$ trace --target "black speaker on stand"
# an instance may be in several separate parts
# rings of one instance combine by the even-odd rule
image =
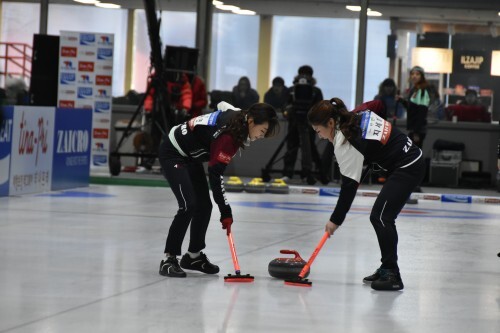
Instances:
[[[31,75],[29,93],[30,105],[41,106],[57,106],[58,84],[59,45],[60,36],[55,36],[35,34],[33,42],[33,54]]]

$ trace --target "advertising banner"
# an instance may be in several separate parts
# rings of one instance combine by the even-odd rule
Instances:
[[[55,128],[54,141],[53,145],[54,149],[54,155],[52,169],[52,190],[56,190],[88,186],[89,180],[91,140],[92,134],[92,111],[88,109],[63,109],[57,108],[55,114]]]
[[[91,109],[93,113],[93,118],[90,159],[92,171],[108,173],[109,139],[111,116],[112,88],[113,59],[114,51],[114,34],[108,34],[65,31],[61,31],[60,48],[58,106],[62,108]]]
[[[479,50],[454,50],[453,69],[453,74],[461,73],[470,74],[489,74],[491,69],[491,53]]]
[[[17,106],[14,109],[12,136],[12,150],[11,154],[9,195],[15,195],[47,191],[51,190],[54,134],[54,123],[55,109],[52,107],[39,107]]]
[[[13,107],[3,107],[1,111],[3,120],[0,124],[0,196],[5,196],[9,195],[10,164],[11,156],[12,137],[13,121]]]

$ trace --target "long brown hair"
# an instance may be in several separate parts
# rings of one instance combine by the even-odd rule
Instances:
[[[253,118],[254,124],[258,125],[268,122],[268,128],[265,137],[270,137],[276,135],[280,130],[278,118],[275,110],[271,105],[264,103],[255,103],[247,110],[243,110],[237,113],[237,115],[231,119],[228,125],[227,130],[235,139],[241,148],[243,148],[249,134],[248,123],[248,118]]]
[[[333,119],[337,128],[343,133],[347,140],[351,139],[358,135],[360,131],[359,117],[354,113],[348,111],[343,101],[338,98],[333,98],[330,100],[323,100],[314,105],[308,112],[308,120],[310,124],[316,126],[320,125],[326,127],[330,119]]]

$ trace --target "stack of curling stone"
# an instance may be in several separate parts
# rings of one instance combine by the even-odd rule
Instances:
[[[296,256],[293,258],[276,258],[269,262],[268,269],[269,274],[273,277],[280,279],[292,279],[297,278],[304,266],[306,265],[306,261],[303,260],[297,251],[293,250],[281,250],[280,253],[285,254],[293,254]],[[308,277],[310,270],[308,271],[304,277]]]
[[[225,187],[226,191],[229,192],[242,192],[244,189],[244,185],[240,178],[235,176],[230,176],[228,181],[226,182]]]
[[[251,181],[245,184],[245,191],[251,193],[264,193],[266,189],[266,185],[263,181],[262,178],[253,178]]]
[[[267,190],[269,193],[282,194],[288,194],[289,192],[289,187],[283,179],[274,179],[273,182],[272,182],[268,185]]]

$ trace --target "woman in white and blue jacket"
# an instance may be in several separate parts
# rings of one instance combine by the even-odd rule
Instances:
[[[413,190],[423,179],[425,170],[422,152],[408,137],[388,122],[369,110],[356,113],[348,111],[343,101],[338,98],[334,98],[329,101],[324,100],[314,105],[308,113],[308,121],[321,139],[327,139],[333,144],[336,158],[339,165],[342,178],[341,191],[335,208],[324,229],[332,235],[343,222],[356,194],[361,178],[363,164],[378,164],[382,169],[387,170],[389,175],[376,200],[370,215],[370,220],[376,232],[381,252],[381,265],[373,275],[365,277],[363,281],[371,284],[372,288],[378,290],[400,290],[404,288],[399,270],[397,252],[398,236],[395,224],[396,219]]]

